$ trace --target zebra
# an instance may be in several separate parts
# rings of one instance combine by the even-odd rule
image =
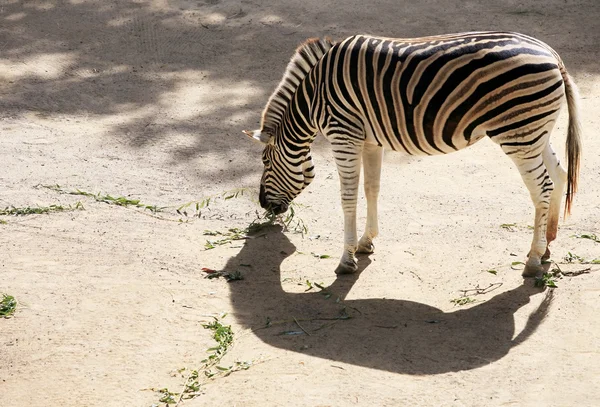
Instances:
[[[577,88],[558,54],[545,43],[524,34],[508,32],[470,32],[417,38],[397,39],[356,34],[335,44],[331,39],[309,39],[296,50],[279,85],[270,97],[262,114],[260,129],[243,133],[265,145],[262,154],[264,168],[260,185],[259,201],[262,207],[275,214],[284,213],[292,201],[316,177],[311,155],[311,143],[320,132],[331,144],[340,180],[342,209],[344,214],[344,248],[336,274],[347,274],[357,271],[356,253],[373,253],[373,240],[378,234],[377,206],[383,150],[388,149],[412,155],[446,154],[468,147],[486,136],[496,142],[515,164],[530,194],[535,210],[533,240],[523,272],[524,278],[542,273],[542,261],[550,257],[549,243],[556,239],[562,196],[566,188],[564,216],[570,215],[573,198],[577,190],[581,148]],[[568,171],[563,168],[549,142],[550,135],[565,99],[568,107],[569,119],[566,152]],[[357,240],[356,211],[361,165],[364,173],[364,189],[367,202],[367,216],[364,234]]]

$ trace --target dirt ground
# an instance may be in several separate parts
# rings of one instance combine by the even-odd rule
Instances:
[[[0,293],[12,294],[20,303],[14,318],[0,320],[0,406],[160,406],[158,388],[180,393],[192,369],[199,369],[215,344],[211,330],[202,327],[216,316],[233,330],[234,343],[218,365],[227,368],[246,361],[250,368],[207,380],[201,370],[199,396],[179,405],[268,406],[600,406],[600,265],[582,264],[573,254],[589,261],[600,258],[600,244],[576,235],[600,233],[600,4],[597,0],[497,1],[293,1],[263,2],[244,0],[32,1],[0,0],[0,209],[84,205],[76,210],[24,216],[0,216]],[[359,275],[336,278],[334,272],[342,246],[342,216],[336,170],[326,141],[319,137],[313,148],[318,178],[297,200],[295,222],[302,221],[309,231],[303,235],[272,226],[255,239],[237,240],[205,251],[206,241],[222,238],[203,233],[248,227],[258,209],[252,198],[262,171],[260,147],[246,140],[240,130],[256,128],[265,102],[279,80],[295,47],[306,38],[326,35],[338,40],[357,33],[409,37],[472,30],[513,30],[533,35],[557,49],[580,89],[584,133],[580,185],[572,217],[561,222],[558,240],[553,243],[553,259],[565,273],[587,271],[557,279],[558,288],[542,290],[519,276],[530,242],[533,211],[528,194],[510,160],[488,140],[453,155],[419,159],[386,153],[380,202],[381,226],[375,254],[361,259]],[[100,202],[89,196],[67,194],[76,191],[141,200],[143,204],[165,207],[161,212]],[[177,213],[177,207],[238,188],[249,188],[243,197],[214,199],[198,216],[194,203]],[[556,150],[562,157],[567,123],[565,111],[552,138]],[[242,273],[243,280],[208,279],[202,268]],[[477,301],[462,306],[451,302],[464,294]],[[362,204],[358,224],[366,218]]]

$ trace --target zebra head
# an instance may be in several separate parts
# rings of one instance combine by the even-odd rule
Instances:
[[[276,215],[286,212],[293,199],[301,193],[303,189],[311,183],[315,175],[309,146],[295,145],[288,140],[284,142],[278,142],[283,139],[276,136],[266,129],[253,131],[243,131],[246,135],[265,145],[262,155],[262,159],[264,166],[260,187],[259,200],[261,207]]]

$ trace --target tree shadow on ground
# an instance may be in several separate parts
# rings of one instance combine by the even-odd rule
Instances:
[[[251,329],[265,343],[272,346],[334,361],[394,372],[419,375],[452,372],[472,369],[489,364],[502,358],[514,347],[526,340],[536,330],[548,311],[552,292],[547,293],[539,307],[529,317],[525,326],[520,332],[516,332],[514,315],[520,308],[529,303],[532,295],[539,294],[541,290],[528,281],[514,289],[497,295],[484,303],[452,312],[444,312],[432,306],[412,301],[384,299],[343,300],[360,275],[340,276],[327,290],[332,294],[329,298],[322,292],[288,293],[283,290],[280,279],[282,261],[295,252],[295,247],[278,227],[272,227],[266,236],[246,241],[239,254],[229,260],[225,270],[248,269],[240,265],[250,264],[252,268],[244,273],[244,280],[230,284],[232,306],[237,320],[243,327]],[[368,261],[362,264],[363,270]]]
[[[226,163],[228,157],[236,157],[235,167],[247,168],[243,175],[260,172],[257,147],[240,136],[241,130],[256,128],[266,100],[279,80],[295,47],[307,38],[328,35],[337,40],[359,32],[400,37],[407,37],[473,30],[514,30],[534,35],[554,46],[563,57],[572,73],[598,71],[597,63],[600,10],[596,0],[577,0],[566,3],[562,0],[551,0],[538,5],[499,4],[493,1],[464,3],[460,0],[447,1],[441,14],[438,1],[411,2],[350,0],[341,8],[337,2],[311,0],[303,2],[286,1],[263,4],[245,0],[169,0],[165,2],[128,2],[124,1],[80,2],[49,0],[44,2],[11,0],[0,5],[0,75],[5,77],[0,90],[0,117],[15,116],[28,112],[51,118],[73,115],[104,119],[108,139],[140,150],[157,148],[169,150],[174,164],[210,156],[212,160]],[[239,178],[239,172],[225,171],[218,175],[226,180]],[[201,177],[214,176],[208,169]]]
[[[256,125],[265,102],[279,80],[296,45],[308,37],[329,35],[337,40],[356,33],[369,33],[399,37],[406,37],[472,30],[517,30],[537,36],[555,47],[573,70],[597,71],[597,62],[600,8],[595,0],[578,0],[566,4],[561,0],[552,0],[539,5],[502,5],[492,1],[464,4],[458,0],[447,2],[441,15],[436,0],[417,3],[388,0],[369,2],[351,0],[342,7],[333,1],[279,2],[260,4],[245,0],[169,0],[165,3],[109,1],[104,2],[30,1],[11,0],[0,6],[0,53],[7,63],[8,79],[3,85],[0,107],[3,116],[32,111],[48,115],[84,114],[110,116],[129,112],[134,116],[112,128],[115,137],[126,138],[135,148],[150,147],[153,141],[168,136],[168,129],[191,134],[196,138],[195,148],[174,152],[178,159],[188,159],[208,150],[247,150],[252,148],[234,138],[224,136]],[[170,117],[176,105],[187,97],[195,105],[187,117]],[[195,99],[181,90],[186,87],[206,95]]]

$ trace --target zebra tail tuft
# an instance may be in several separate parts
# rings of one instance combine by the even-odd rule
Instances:
[[[577,190],[580,164],[580,154],[582,149],[581,140],[582,129],[579,114],[579,92],[571,76],[570,76],[563,67],[561,71],[565,85],[565,90],[567,101],[569,117],[568,132],[566,142],[566,154],[568,163],[567,188],[564,214],[565,218],[571,214],[572,201]]]

